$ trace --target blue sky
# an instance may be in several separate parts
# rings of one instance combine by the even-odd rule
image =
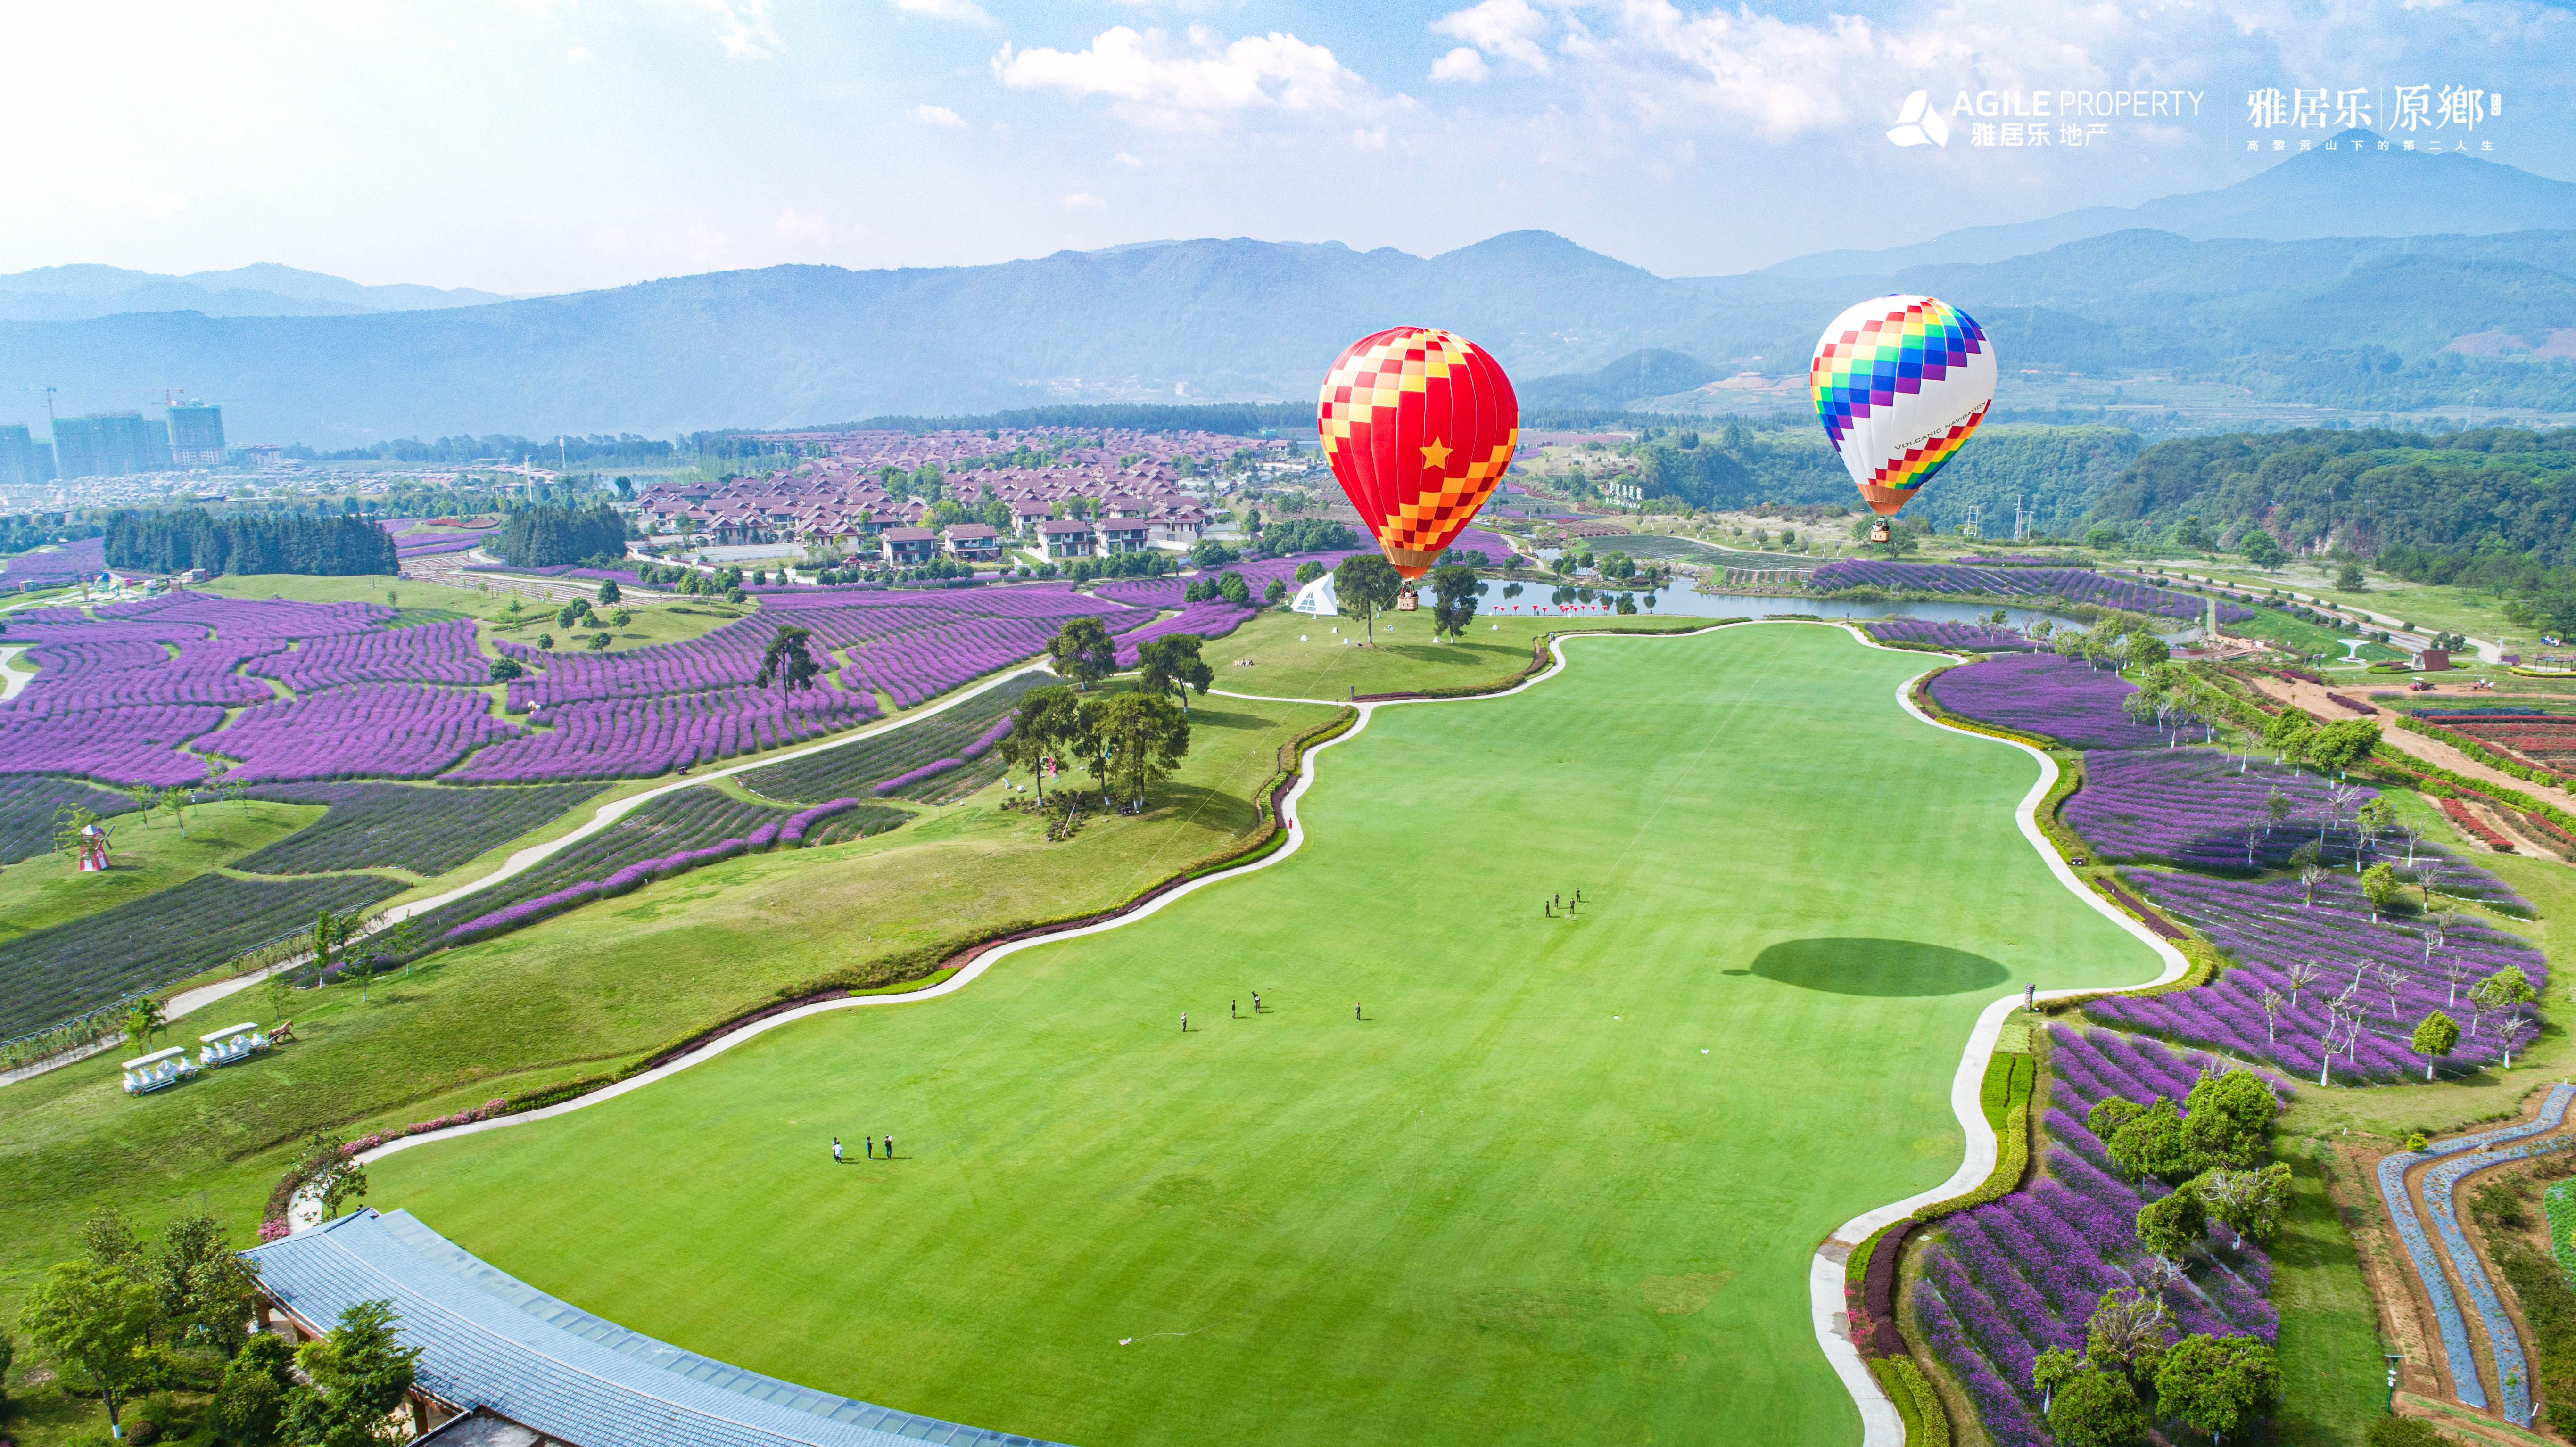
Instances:
[[[2055,3],[2038,0],[1836,7],[1490,0],[1464,5],[915,0],[487,0],[200,3],[25,6],[11,19],[12,81],[0,103],[13,146],[0,272],[82,261],[177,272],[273,261],[353,277],[533,294],[784,261],[870,267],[979,263],[1156,238],[1242,235],[1436,253],[1512,229],[1542,228],[1667,276],[1737,272],[1824,247],[1899,245],[1954,228],[2226,185],[2278,157],[2246,146],[2319,138],[2339,99],[2366,104],[2384,132],[2419,98],[2427,144],[2446,137],[2541,174],[2576,178],[2576,15],[2532,1]],[[1916,89],[1949,131],[1944,144],[1897,145],[1888,134]],[[2275,126],[2257,127],[2253,95],[2281,92]],[[2324,102],[2292,125],[2303,92]]]

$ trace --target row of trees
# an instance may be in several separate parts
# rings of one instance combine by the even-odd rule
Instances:
[[[114,1206],[94,1213],[82,1226],[83,1255],[50,1267],[26,1295],[19,1322],[33,1345],[55,1359],[67,1387],[100,1396],[114,1431],[123,1434],[122,1415],[137,1396],[181,1385],[215,1388],[211,1409],[223,1441],[249,1447],[282,1441],[338,1447],[376,1442],[413,1383],[420,1350],[402,1344],[390,1302],[363,1302],[350,1307],[328,1335],[293,1352],[277,1336],[249,1331],[260,1288],[253,1265],[232,1250],[217,1219],[202,1212],[173,1219],[155,1246]],[[167,1405],[156,1400],[149,1419],[165,1431],[174,1427]],[[0,1378],[4,1378],[15,1345],[0,1333]]]
[[[212,513],[198,507],[147,511],[121,510],[110,515],[105,528],[105,557],[109,566],[167,574],[199,569],[215,574],[284,573],[323,576],[397,573],[397,548],[391,536],[371,518],[343,515]]]
[[[525,568],[577,564],[602,555],[612,558],[623,556],[630,529],[625,519],[612,507],[604,503],[587,506],[518,508],[508,513],[496,535],[484,545],[487,551],[507,563]]]

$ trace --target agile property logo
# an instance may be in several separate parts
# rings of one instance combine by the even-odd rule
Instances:
[[[1929,103],[1928,90],[1917,90],[1906,98],[1894,127],[1886,132],[1887,137],[1898,146],[1907,147],[1932,144],[1946,147],[1950,134],[1949,124]]]

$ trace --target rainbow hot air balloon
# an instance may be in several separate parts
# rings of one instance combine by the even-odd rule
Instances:
[[[1398,327],[1366,336],[1345,349],[1329,371],[1319,395],[1318,426],[1323,451],[1346,494],[1399,574],[1418,580],[1475,516],[1512,461],[1517,441],[1518,403],[1504,370],[1477,345],[1438,328]]]
[[[1991,405],[1998,374],[1990,341],[1971,317],[1932,296],[1892,294],[1851,306],[1824,328],[1811,360],[1811,393],[1819,419],[1866,501],[1883,518],[1895,514],[1953,457],[1977,429]],[[1873,540],[1886,540],[1884,521],[1872,533]]]

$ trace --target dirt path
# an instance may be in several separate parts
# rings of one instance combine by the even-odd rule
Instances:
[[[2398,750],[2468,778],[2485,781],[2576,812],[2576,796],[2564,789],[2522,780],[2473,759],[2448,744],[2399,728],[2395,712],[2373,703],[2372,716],[2381,724],[2383,741]],[[2327,687],[2264,676],[2252,680],[2262,691],[2276,699],[2295,704],[2319,718],[2332,722],[2361,716],[2327,699]],[[2348,692],[2343,695],[2368,704],[2368,698]],[[2557,857],[2545,851],[2543,857]]]

